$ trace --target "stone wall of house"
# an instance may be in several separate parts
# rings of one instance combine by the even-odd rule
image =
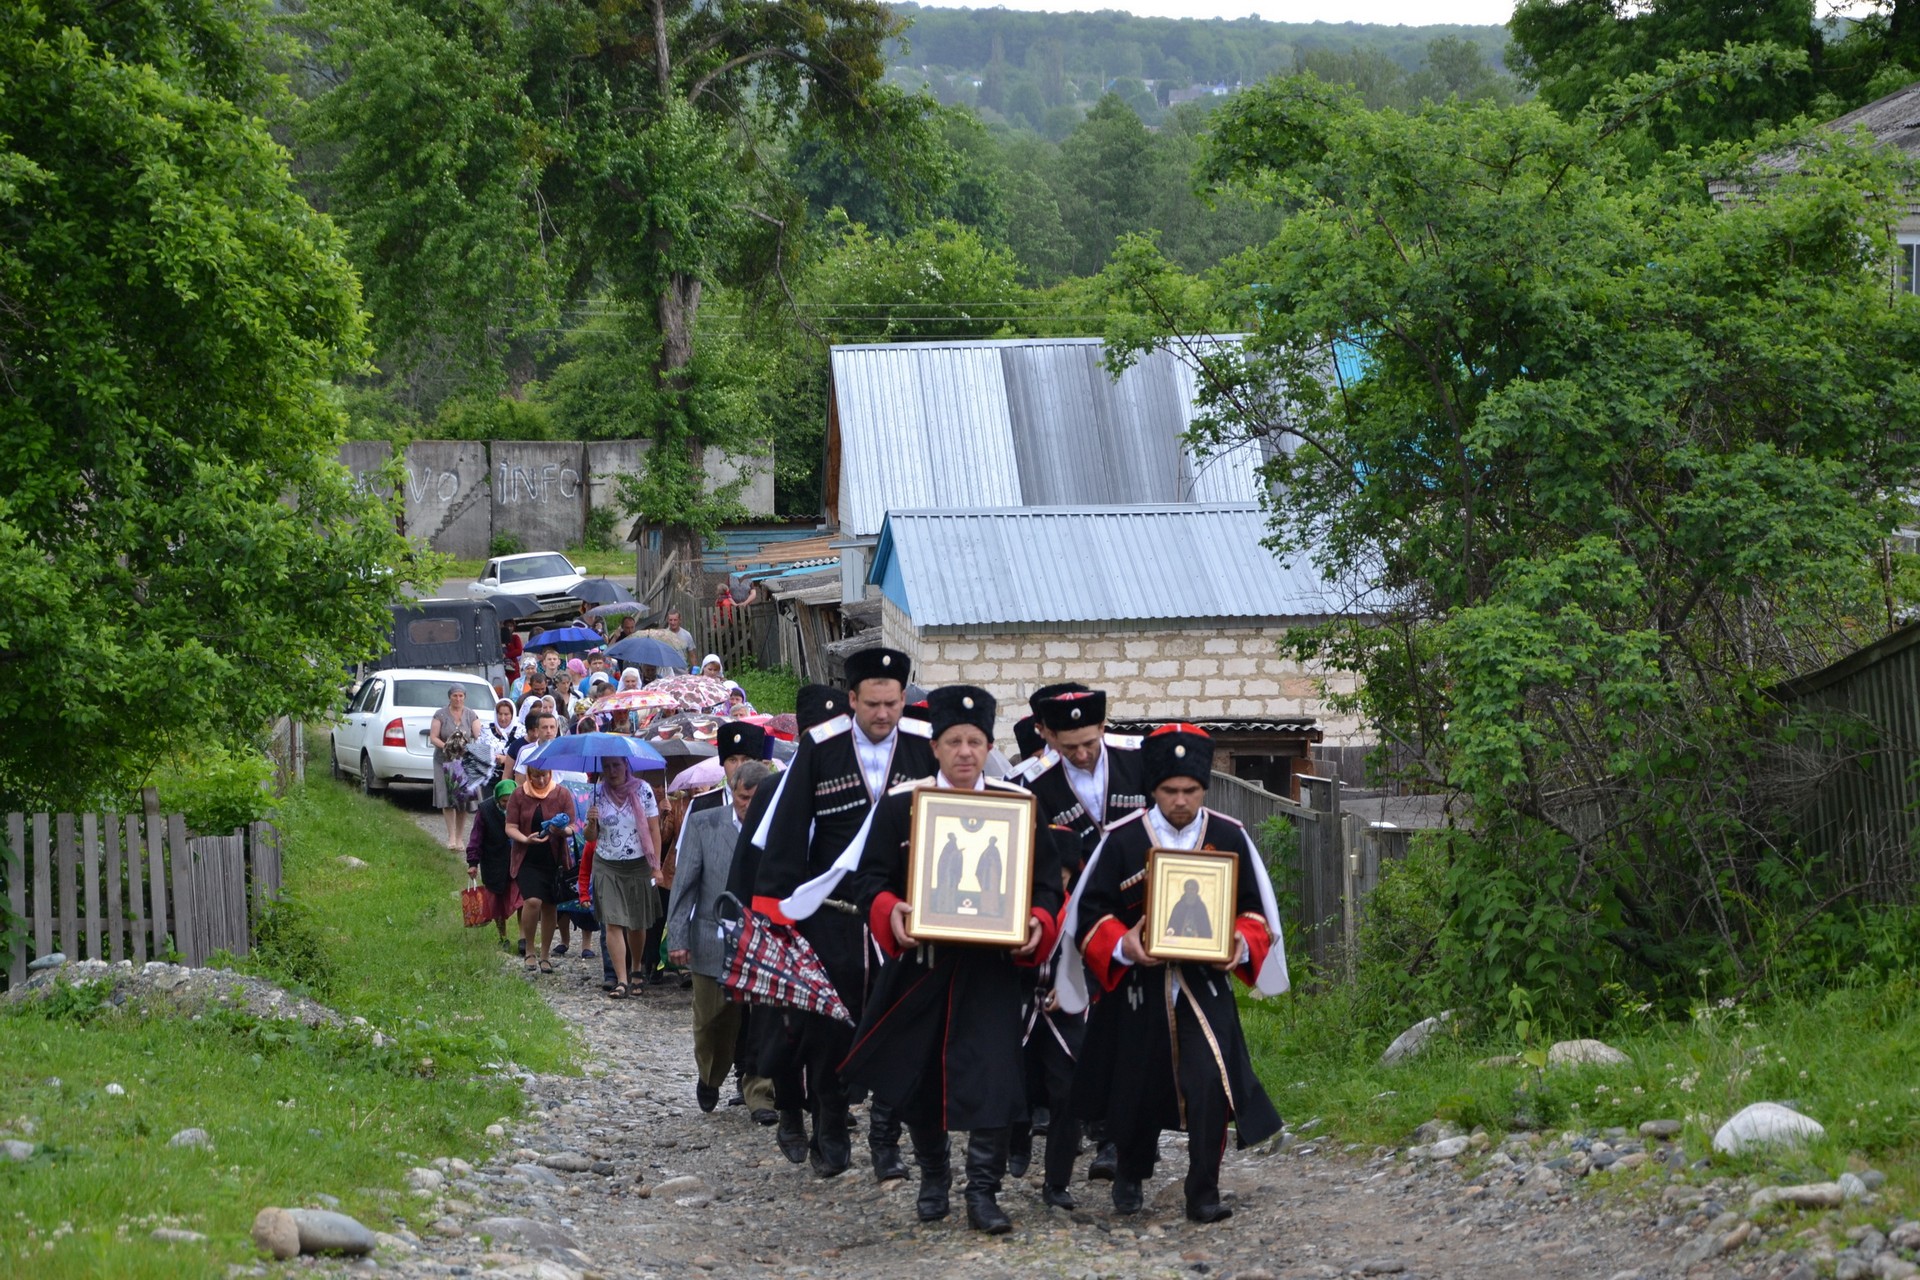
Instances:
[[[882,609],[882,642],[912,656],[916,682],[928,687],[961,681],[986,687],[1004,706],[1023,705],[1034,687],[1073,678],[1108,691],[1111,719],[1168,719],[1210,717],[1314,717],[1330,746],[1365,741],[1360,723],[1349,715],[1329,710],[1328,695],[1350,693],[1357,685],[1353,674],[1312,670],[1279,652],[1280,629],[1256,627],[1109,631],[1102,633],[974,633],[962,635],[916,635],[909,617],[890,600]],[[1002,715],[1003,737],[1009,737],[1013,715]]]

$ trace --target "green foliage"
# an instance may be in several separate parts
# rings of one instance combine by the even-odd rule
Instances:
[[[760,669],[748,661],[737,664],[727,675],[740,684],[747,694],[748,700],[758,712],[765,714],[791,713],[795,710],[797,695],[802,682],[796,673],[785,667]]]
[[[1446,929],[1434,957],[1446,989],[1497,1010],[1518,985],[1543,1019],[1577,1019],[1636,991],[1672,1006],[1710,950],[1745,980],[1764,962],[1761,870],[1789,820],[1788,801],[1817,765],[1784,747],[1807,727],[1777,713],[1764,690],[1841,654],[1887,616],[1878,549],[1902,513],[1893,500],[1920,459],[1920,305],[1886,285],[1898,188],[1913,177],[1896,157],[1827,134],[1784,135],[1648,164],[1619,125],[1659,110],[1665,89],[1706,82],[1715,60],[1700,57],[1620,89],[1610,118],[1452,101],[1411,113],[1367,111],[1353,93],[1299,77],[1235,97],[1217,118],[1202,177],[1290,213],[1274,240],[1199,281],[1180,273],[1148,242],[1131,241],[1108,275],[1118,290],[1110,334],[1122,351],[1235,319],[1256,331],[1244,353],[1204,361],[1201,448],[1262,436],[1275,442],[1273,549],[1311,560],[1367,604],[1363,614],[1289,636],[1296,654],[1361,676],[1356,709],[1406,750],[1412,772],[1470,796],[1474,833],[1450,838]],[[1763,168],[1755,157],[1793,145],[1801,162],[1792,174]],[[1738,48],[1717,56],[1730,75],[1768,55]],[[1709,199],[1710,182],[1754,198]]]
[[[228,745],[215,740],[201,741],[163,761],[150,783],[158,789],[162,811],[182,813],[189,831],[201,835],[224,835],[253,822],[266,819],[273,811],[274,797],[270,789],[274,768],[268,756],[250,745]]]
[[[1029,294],[1017,281],[1018,267],[1011,253],[986,241],[974,230],[946,220],[922,226],[894,239],[879,238],[862,226],[838,219],[828,224],[829,246],[809,274],[802,312],[833,342],[888,342],[935,338],[985,338],[1015,331],[1023,320]]]
[[[10,450],[0,489],[0,714],[12,728],[0,750],[0,806],[66,806],[120,794],[170,750],[211,723],[251,728],[282,714],[321,714],[337,700],[339,671],[384,645],[390,598],[414,570],[380,500],[358,493],[335,457],[344,418],[324,388],[362,368],[366,350],[359,292],[336,230],[293,189],[285,159],[259,114],[277,106],[277,85],[262,71],[261,5],[207,0],[149,0],[113,5],[48,0],[0,8],[0,221],[0,381],[0,431]],[[58,714],[47,714],[46,689],[60,689]]]
[[[567,0],[494,0],[453,8],[429,0],[315,0],[300,25],[335,84],[316,99],[306,135],[329,202],[351,226],[357,262],[382,306],[381,357],[408,374],[439,360],[466,367],[478,391],[522,390],[531,379],[559,308],[592,298],[619,323],[633,362],[583,373],[559,389],[558,418],[608,420],[578,403],[595,398],[625,419],[607,438],[651,438],[645,474],[626,487],[628,507],[663,525],[701,531],[738,510],[729,492],[707,493],[700,458],[709,446],[748,456],[765,446],[732,412],[744,392],[728,361],[698,352],[702,296],[717,286],[758,294],[778,289],[798,250],[803,203],[784,170],[767,162],[801,137],[838,136],[871,171],[897,177],[903,194],[938,155],[929,99],[913,99],[883,82],[882,49],[900,25],[878,0],[815,0],[771,6],[743,0],[583,9]]]
[[[596,506],[589,510],[585,519],[583,537],[585,549],[603,552],[615,551],[617,545],[616,536],[619,519],[614,509],[606,506]]]
[[[256,926],[254,943],[244,965],[247,971],[269,979],[283,987],[300,991],[322,1001],[329,999],[336,986],[335,966],[325,938],[308,911],[293,897],[285,895],[270,905]]]
[[[524,552],[525,548],[520,538],[510,531],[496,531],[491,537],[489,545],[489,555],[495,557],[519,554]]]
[[[547,440],[580,438],[570,434],[561,434],[549,405],[537,399],[520,399],[502,395],[472,394],[448,400],[439,409],[431,430],[431,438],[470,440]]]

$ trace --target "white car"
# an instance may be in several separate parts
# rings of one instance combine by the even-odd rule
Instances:
[[[485,599],[497,594],[509,594],[536,598],[542,606],[542,613],[570,618],[577,613],[581,601],[566,594],[586,580],[584,570],[558,552],[533,552],[492,558],[484,565],[480,578],[468,585],[468,595],[476,599]]]
[[[353,696],[331,738],[333,769],[336,776],[354,775],[368,794],[385,790],[393,781],[432,784],[434,768],[431,723],[434,712],[446,705],[450,687],[467,689],[466,707],[486,721],[492,718],[495,699],[491,686],[473,674],[430,669],[400,668],[371,672]]]

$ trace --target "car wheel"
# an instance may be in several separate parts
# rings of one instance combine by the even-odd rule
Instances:
[[[330,769],[331,777],[337,781],[344,780],[346,773],[341,765],[338,752],[337,739],[330,735],[329,744]]]
[[[369,754],[363,750],[360,759],[360,781],[363,792],[370,796],[377,795],[387,788],[376,779]]]

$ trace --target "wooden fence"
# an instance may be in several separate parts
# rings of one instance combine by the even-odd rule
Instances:
[[[58,951],[73,959],[144,962],[178,952],[186,964],[201,965],[217,950],[246,955],[265,903],[279,896],[281,881],[280,833],[264,821],[222,837],[189,837],[182,815],[161,815],[156,808],[142,814],[6,814],[0,880],[4,880],[7,911],[26,937],[12,946],[6,969],[9,986],[24,982],[30,959]]]
[[[1298,839],[1293,866],[1299,905],[1293,919],[1283,922],[1289,933],[1290,951],[1304,952],[1322,975],[1338,969],[1352,979],[1366,898],[1379,883],[1382,864],[1405,857],[1417,828],[1383,826],[1343,806],[1345,786],[1337,777],[1299,776],[1301,801],[1290,801],[1242,779],[1215,772],[1206,804],[1243,822],[1256,837],[1266,820],[1281,815],[1294,821]]]

